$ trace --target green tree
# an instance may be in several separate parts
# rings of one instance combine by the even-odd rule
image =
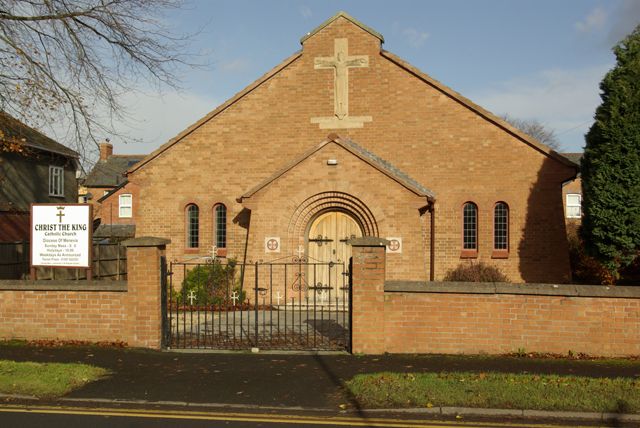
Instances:
[[[610,271],[614,278],[618,278],[620,269],[628,265],[638,256],[640,247],[640,25],[632,33],[613,48],[618,64],[607,73],[600,85],[602,102],[595,112],[595,121],[586,136],[586,146],[582,162],[583,207],[584,211],[582,234],[587,252],[596,258]]]

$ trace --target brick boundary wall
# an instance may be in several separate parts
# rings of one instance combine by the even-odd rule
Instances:
[[[0,339],[52,340],[115,341],[126,342],[129,346],[159,349],[161,345],[160,257],[164,255],[166,245],[171,241],[165,239],[142,237],[122,242],[128,249],[128,281],[0,281]]]
[[[434,353],[497,354],[517,351],[566,354],[570,352],[601,356],[621,356],[640,355],[640,287],[613,287],[558,284],[494,284],[398,281],[385,281],[385,247],[365,237],[370,241],[352,240],[353,250],[352,352],[373,354],[388,353]]]

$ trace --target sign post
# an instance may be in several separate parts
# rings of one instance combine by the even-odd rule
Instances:
[[[92,235],[91,206],[87,204],[31,204],[31,279],[36,279],[36,267],[67,268],[82,268],[87,270],[87,279],[92,280],[92,248],[91,241]]]

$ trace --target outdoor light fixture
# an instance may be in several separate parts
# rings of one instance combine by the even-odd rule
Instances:
[[[338,163],[337,159],[328,159],[327,161],[327,165],[337,165]]]

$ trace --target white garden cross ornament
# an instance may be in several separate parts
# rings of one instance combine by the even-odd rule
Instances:
[[[238,291],[233,291],[231,298],[233,301],[234,306],[236,305],[238,300],[239,300],[239,296],[237,292]]]
[[[188,295],[187,298],[189,299],[190,303],[190,305],[193,305],[193,303],[196,298],[195,292],[192,290],[191,290]]]

